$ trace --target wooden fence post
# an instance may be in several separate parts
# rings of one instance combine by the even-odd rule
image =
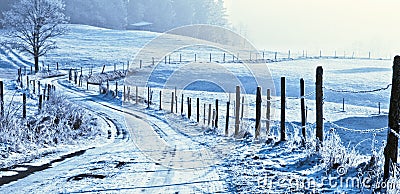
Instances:
[[[39,80],[38,82],[38,92],[39,96],[41,92],[41,85]]]
[[[179,54],[179,62],[182,63],[182,56],[183,55]]]
[[[244,96],[242,96],[242,100],[241,109],[241,114],[240,117],[241,115],[240,119],[242,120],[244,116]]]
[[[23,88],[23,81],[22,72],[20,75],[20,86],[22,90]],[[22,71],[22,70],[21,69],[21,71]]]
[[[176,89],[175,92],[175,113],[178,114],[178,99]]]
[[[156,65],[155,64],[155,60],[153,56],[152,58],[152,66]]]
[[[36,91],[36,80],[32,80],[33,86],[33,92],[35,95]]]
[[[182,94],[181,105],[181,116],[183,116],[184,106],[183,107],[184,99],[184,94]]]
[[[256,139],[259,138],[260,134],[261,126],[261,105],[262,101],[261,96],[261,87],[257,87],[256,100],[256,115],[255,132],[255,137]]]
[[[136,95],[135,99],[135,103],[138,104],[138,86],[136,86],[136,93],[135,97]]]
[[[48,97],[47,95],[47,101],[51,100],[50,99],[51,86],[49,83],[47,86],[48,90],[47,88]]]
[[[212,128],[216,127],[215,126],[215,119],[216,121],[215,117],[216,111],[217,110],[213,109],[212,118]]]
[[[38,109],[40,113],[42,109],[43,98],[43,95],[39,95],[39,100]]]
[[[109,81],[108,79],[106,83],[107,93],[109,92]]]
[[[269,136],[270,132],[270,123],[271,117],[270,119],[271,105],[271,90],[269,89],[267,89],[267,104],[266,119],[266,135]]]
[[[381,113],[381,109],[380,102],[378,102],[378,110],[379,116]]]
[[[200,101],[198,97],[197,100],[196,106],[197,112],[197,116],[196,114],[197,118],[197,123],[199,123],[200,119]]]
[[[118,96],[118,82],[116,81],[115,95],[116,99]]]
[[[164,56],[164,64],[167,64],[167,56]]]
[[[281,123],[280,129],[281,127],[281,141],[286,141],[286,132],[285,123],[285,119],[286,111],[285,113],[286,97],[286,90],[285,77],[281,77],[281,121],[280,125]]]
[[[235,109],[236,107],[235,114],[235,136],[237,136],[239,132],[240,122],[239,118],[240,110],[240,86],[236,86],[236,104]]]
[[[226,118],[225,133],[226,136],[230,135],[229,134],[229,113],[230,105],[230,101],[227,101]]]
[[[77,80],[78,74],[76,70],[74,72],[74,81],[75,85],[77,85],[77,81],[79,80]]]
[[[384,150],[385,161],[384,166],[384,175],[383,177],[384,181],[388,181],[390,174],[390,169],[393,165],[397,163],[398,149],[398,137],[390,130],[394,130],[397,133],[399,133],[399,119],[400,119],[399,115],[400,101],[399,102],[400,96],[400,56],[395,56],[393,64],[393,70],[392,85],[390,102],[389,113],[389,118],[388,122],[389,126],[389,132],[387,138],[387,143]]]
[[[204,108],[203,113],[203,125],[205,125],[206,119],[206,103],[204,103],[204,107],[202,108]]]
[[[59,63],[57,61],[56,65],[56,69],[58,72],[59,68]]]
[[[210,126],[211,116],[211,107],[212,109],[211,104],[209,104],[208,118],[208,126]]]
[[[125,103],[126,99],[126,87],[124,84],[123,89],[123,100]]]
[[[174,113],[174,105],[175,101],[174,103],[175,96],[174,92],[172,92],[171,103],[171,113]]]
[[[114,72],[116,72],[116,64],[114,62]]]
[[[104,74],[105,69],[105,65],[103,65],[102,72],[101,74]]]
[[[131,89],[129,85],[128,87],[127,90],[128,88],[127,99],[129,103],[131,101],[130,90]]]
[[[218,103],[218,99],[216,99],[216,105],[215,103],[216,108],[215,111],[216,109],[215,120],[215,128],[218,128],[218,117],[219,119],[218,115],[219,117],[218,112],[218,106],[219,108]]]
[[[187,97],[188,109],[188,119],[192,118],[191,117],[191,98]]]
[[[197,54],[195,54],[195,62],[197,62]]]
[[[140,70],[142,67],[142,60],[140,60]]]
[[[4,86],[3,81],[0,81],[0,110],[1,116],[4,116]]]
[[[160,89],[159,96],[160,94],[159,101],[159,110],[162,110],[162,92]]]
[[[27,94],[23,93],[23,119],[26,119],[26,95]]]
[[[26,79],[26,87],[29,91],[29,76],[27,74]]]
[[[305,100],[305,83],[303,78],[301,78],[300,81],[300,88],[301,106],[301,120],[302,132],[303,142],[305,142],[306,138],[306,117]]]
[[[345,99],[343,97],[342,102],[342,112],[345,112]]]
[[[127,62],[127,67],[125,75],[126,74],[129,72],[130,64],[129,59]]]
[[[223,57],[223,62],[225,63],[226,54],[224,52]]]
[[[147,108],[150,108],[150,87],[146,88],[148,89],[147,102]]]
[[[320,142],[321,144],[323,141],[323,70],[322,66],[318,66],[316,72],[316,137]],[[319,145],[317,145],[317,150],[319,150]]]
[[[210,53],[209,61],[211,64],[212,60],[212,54]]]

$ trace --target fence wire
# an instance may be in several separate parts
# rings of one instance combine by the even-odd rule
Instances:
[[[356,91],[352,90],[338,90],[334,89],[324,86],[323,88],[330,91],[338,93],[372,93],[382,91],[389,89],[389,87],[393,84],[388,84],[386,87],[378,88],[379,89],[367,90]]]
[[[347,131],[358,133],[379,133],[388,129],[388,127],[378,128],[380,129],[352,129],[345,127],[340,126],[332,122],[328,121],[326,122],[329,123],[333,128],[337,129],[341,129]]]

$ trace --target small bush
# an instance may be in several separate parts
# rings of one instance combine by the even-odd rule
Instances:
[[[6,106],[5,114],[0,117],[0,150],[2,154],[0,157],[6,158],[10,152],[20,153],[38,148],[55,146],[59,144],[74,144],[83,139],[93,138],[100,133],[96,124],[96,118],[89,114],[89,112],[82,108],[69,102],[64,96],[57,94],[53,94],[49,101],[45,101],[41,112],[34,115],[26,119],[22,119],[19,114],[20,110],[20,106],[18,103],[10,102],[8,106]]]

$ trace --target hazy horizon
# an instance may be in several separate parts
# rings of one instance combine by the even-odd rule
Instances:
[[[277,1],[267,0],[225,0],[225,4],[230,22],[236,27],[237,31],[250,40],[259,49],[286,51],[290,49],[294,52],[300,52],[305,49],[311,54],[317,55],[321,49],[323,55],[328,54],[333,55],[336,50],[338,55],[343,55],[345,51],[348,57],[354,51],[358,55],[368,56],[368,52],[371,51],[373,57],[391,57],[399,51],[395,46],[400,45],[400,40],[395,40],[396,35],[400,34],[400,27],[397,26],[397,18],[400,18],[397,14],[400,2],[393,0],[384,0],[380,1],[372,0],[356,0],[352,1],[340,0],[332,1],[304,0],[300,1],[292,0],[281,0]]]

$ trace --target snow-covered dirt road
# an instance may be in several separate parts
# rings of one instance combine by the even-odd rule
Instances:
[[[198,193],[204,193],[227,192],[227,187],[218,169],[219,157],[213,154],[212,148],[196,140],[195,134],[199,135],[200,126],[188,124],[183,132],[178,131],[160,118],[161,116],[156,112],[144,109],[138,105],[124,106],[118,105],[118,101],[99,96],[93,91],[84,91],[73,87],[63,79],[52,79],[58,91],[62,91],[69,99],[94,112],[103,118],[112,132],[112,138],[103,145],[86,150],[83,154],[58,162],[52,163],[48,169],[36,172],[22,179],[4,185],[0,188],[1,192],[36,193],[47,193],[118,192],[134,193],[138,192],[157,193],[193,192]]]

